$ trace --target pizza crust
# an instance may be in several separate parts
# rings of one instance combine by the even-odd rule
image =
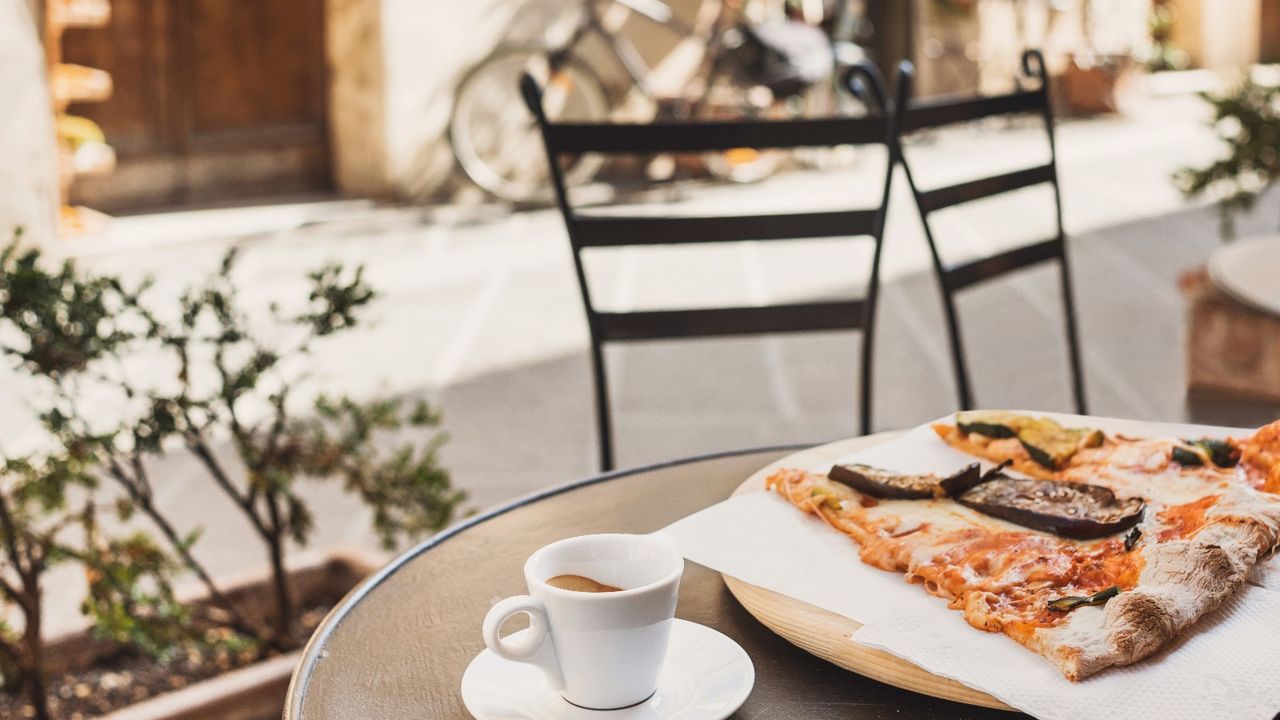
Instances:
[[[1275,548],[1280,520],[1280,510],[1274,502],[1238,500],[1234,509],[1240,511],[1239,504],[1252,506],[1245,516],[1220,517],[1190,539],[1166,541],[1143,548],[1144,565],[1136,587],[1115,597],[1101,608],[1088,607],[1075,610],[1066,624],[1037,630],[1029,643],[1036,651],[1053,661],[1068,680],[1080,680],[1110,666],[1130,664],[1149,656],[1215,608],[1244,585],[1258,558]]]

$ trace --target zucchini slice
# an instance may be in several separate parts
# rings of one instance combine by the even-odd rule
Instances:
[[[957,413],[956,422],[958,429],[965,433],[975,433],[993,438],[1003,439],[1015,437],[1019,429],[1034,419],[1027,416],[1005,411],[966,411]]]
[[[1105,440],[1102,431],[1083,428],[1065,428],[1049,418],[1035,418],[1005,411],[974,411],[958,413],[956,417],[957,426],[963,433],[976,433],[987,437],[1003,439],[1017,437],[1034,462],[1053,470],[1061,469],[1080,448],[1098,447]]]
[[[1171,452],[1171,460],[1185,467],[1200,467],[1211,461],[1213,465],[1222,468],[1236,467],[1240,458],[1240,450],[1228,441],[1214,438],[1203,438],[1199,439],[1185,439],[1183,446],[1175,446]]]
[[[1051,420],[1041,418],[1018,432],[1018,438],[1032,459],[1041,465],[1054,470],[1061,469],[1079,449],[1097,447],[1102,444],[1104,437],[1100,431],[1080,428],[1064,428]]]

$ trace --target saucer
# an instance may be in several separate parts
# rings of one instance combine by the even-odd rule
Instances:
[[[665,661],[654,696],[637,705],[616,710],[590,710],[572,705],[547,685],[541,671],[532,665],[505,660],[486,649],[475,658],[464,673],[461,689],[465,707],[479,720],[663,720],[675,718],[716,720],[727,717],[742,705],[754,685],[754,666],[744,650],[733,640],[713,629],[675,618]],[[528,630],[521,630],[510,637],[515,638]]]

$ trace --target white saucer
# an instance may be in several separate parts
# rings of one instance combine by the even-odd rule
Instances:
[[[1280,315],[1280,236],[1268,236],[1247,240],[1241,240],[1216,250],[1208,263],[1209,274],[1213,284],[1239,301],[1268,313]]]
[[[676,619],[673,626],[667,655],[655,695],[639,705],[612,711],[589,710],[572,705],[547,685],[540,670],[532,665],[505,660],[486,649],[475,658],[464,673],[461,689],[465,707],[479,720],[662,720],[677,718],[684,720],[717,720],[727,717],[742,705],[754,685],[754,667],[746,653],[736,642],[715,630],[692,622]]]

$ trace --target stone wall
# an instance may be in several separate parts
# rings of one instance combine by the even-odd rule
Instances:
[[[44,57],[34,7],[26,0],[0,0],[0,107],[5,108],[0,114],[0,245],[7,242],[14,226],[23,226],[28,240],[43,244],[55,238],[58,197],[57,160],[51,101],[48,95]]]
[[[332,171],[335,185],[347,195],[378,197],[390,194],[385,147],[384,62],[380,4],[369,0],[325,0],[326,30],[325,44],[329,78],[329,119]]]

